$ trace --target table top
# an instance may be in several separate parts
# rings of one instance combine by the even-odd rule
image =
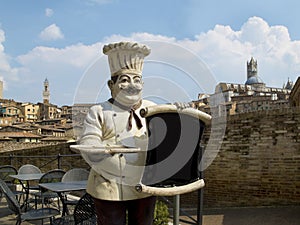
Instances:
[[[65,182],[44,183],[40,183],[39,186],[40,186],[51,191],[56,192],[63,192],[74,191],[85,190],[87,185],[87,180],[85,180],[83,181]]]
[[[38,180],[45,174],[43,173],[37,173],[35,174],[25,174],[9,175],[9,176],[16,179],[23,181]]]

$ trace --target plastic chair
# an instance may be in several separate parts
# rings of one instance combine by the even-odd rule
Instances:
[[[40,187],[39,192],[34,192],[33,195],[35,196],[36,202],[35,200],[36,205],[36,209],[37,207],[38,199],[40,199],[42,204],[43,207],[46,201],[47,204],[48,203],[52,201],[50,200],[57,199],[58,199],[58,207],[60,210],[59,197],[57,193],[56,193]],[[62,178],[66,172],[63,170],[58,169],[54,169],[54,170],[49,171],[42,176],[39,180],[39,184],[42,183],[48,183],[61,182]]]
[[[51,223],[54,217],[60,214],[60,213],[57,209],[49,208],[45,208],[30,210],[24,213],[22,213],[19,202],[18,202],[13,193],[4,181],[0,179],[0,190],[3,192],[7,202],[8,206],[9,209],[17,215],[16,220],[17,218],[16,225],[20,224],[24,221],[30,221],[39,220],[50,219],[50,223]]]
[[[93,198],[87,193],[85,193],[79,200],[76,205],[74,210],[74,214],[72,215],[68,215],[63,217],[57,218],[51,223],[54,225],[74,225],[72,224],[79,225],[96,225],[97,223],[97,218]]]
[[[68,170],[62,178],[62,182],[72,182],[79,181],[88,180],[89,172],[88,170],[81,168],[75,168]],[[76,205],[78,201],[78,199],[70,198],[71,197],[77,196],[81,196],[86,192],[84,191],[78,192],[78,191],[76,192],[72,192],[65,194],[65,204],[68,205]]]

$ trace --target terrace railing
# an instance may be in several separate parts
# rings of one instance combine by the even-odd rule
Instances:
[[[17,155],[11,154],[9,155],[0,155],[0,165],[11,165],[18,169],[21,166],[25,164],[32,164],[39,167],[42,171],[47,171],[53,169],[62,169],[67,170],[75,167],[88,168],[89,168],[89,166],[82,158],[80,154],[67,154],[45,155]]]

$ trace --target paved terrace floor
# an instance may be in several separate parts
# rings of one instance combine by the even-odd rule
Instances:
[[[204,210],[203,215],[203,221],[202,225],[300,225],[300,205],[296,206],[280,207],[266,207],[244,208],[234,208],[216,209]],[[195,219],[193,220],[186,216],[180,216],[180,225],[186,225],[195,224],[196,216],[191,216]],[[192,215],[196,213],[188,213]]]
[[[203,217],[203,221],[202,225],[300,225],[300,204],[299,206],[279,207],[270,207],[262,208],[264,207],[250,208],[238,208],[216,209],[204,210]],[[14,225],[16,221],[15,220],[15,215],[13,215],[7,207],[6,201],[3,197],[0,202],[0,225]],[[180,225],[186,225],[197,224],[190,217],[182,215],[180,218]],[[34,222],[23,222],[22,225],[42,224],[39,220]],[[196,219],[195,213],[192,211],[185,211],[195,219]],[[49,224],[49,221],[44,221],[45,225]],[[172,224],[172,218],[170,218],[170,224]]]

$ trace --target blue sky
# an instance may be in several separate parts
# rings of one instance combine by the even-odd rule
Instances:
[[[152,60],[163,59],[154,52],[160,50],[150,41],[154,41],[176,46],[168,51],[170,59],[175,56],[177,50],[184,49],[196,55],[205,65],[216,83],[221,82],[242,83],[246,82],[246,61],[253,57],[258,60],[259,77],[270,87],[280,87],[289,79],[295,82],[300,72],[300,15],[298,11],[300,7],[299,1],[288,0],[284,1],[259,0],[245,1],[233,0],[223,1],[211,0],[207,1],[197,0],[154,0],[150,1],[124,0],[68,0],[64,1],[46,0],[27,0],[23,1],[13,0],[0,2],[0,77],[4,82],[4,98],[13,99],[17,101],[38,103],[42,101],[43,82],[46,78],[50,81],[51,102],[58,105],[72,105],[81,85],[87,78],[91,68],[95,69],[93,77],[99,84],[92,88],[102,88],[109,77],[105,68],[93,68],[94,63],[98,60],[106,60],[102,55],[102,46],[110,42],[129,40],[149,43],[152,50]],[[164,91],[174,97],[168,97],[166,101],[184,100],[188,99],[193,100],[197,99],[198,93],[204,92],[213,93],[213,84],[205,87],[200,82],[206,83],[205,76],[195,78],[193,74],[188,74],[198,82],[196,86],[183,77],[175,79],[177,72],[169,68],[162,72],[152,71],[147,80],[155,80],[153,76],[159,77],[163,72],[166,83],[160,82],[163,86],[156,85],[155,93],[150,93],[149,89],[154,88],[149,84],[147,95],[155,95],[159,98],[164,98]],[[183,92],[187,92],[187,98],[180,98],[173,87],[178,86]],[[180,66],[180,71],[187,71],[191,65]],[[97,93],[97,101],[106,98]],[[165,91],[168,85],[173,86],[169,92]],[[169,63],[178,65],[175,59]],[[155,69],[160,69],[156,64]]]

